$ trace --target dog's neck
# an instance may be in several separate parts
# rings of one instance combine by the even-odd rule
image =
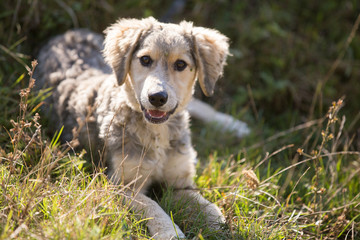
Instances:
[[[126,104],[133,110],[137,112],[142,112],[140,105],[133,88],[132,87],[130,83],[130,81],[129,79],[125,81],[125,83],[121,86],[122,90],[122,93],[120,94],[125,94],[128,100],[127,100]]]

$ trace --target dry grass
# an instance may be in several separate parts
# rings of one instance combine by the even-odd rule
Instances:
[[[253,124],[253,134],[240,142],[230,134],[221,135],[211,126],[204,126],[197,122],[193,125],[195,146],[199,151],[200,160],[195,181],[204,196],[221,206],[227,219],[227,226],[222,233],[213,232],[205,226],[200,213],[196,222],[190,222],[181,205],[170,211],[171,191],[165,192],[159,202],[170,215],[186,229],[187,236],[192,239],[360,239],[360,173],[358,87],[358,30],[360,19],[353,1],[319,3],[290,1],[282,9],[278,3],[244,6],[239,3],[216,1],[211,6],[195,0],[183,17],[216,27],[231,37],[234,57],[229,60],[226,82],[222,82],[216,100],[212,100],[215,106],[230,106],[227,110],[237,117],[243,117]],[[100,167],[94,170],[85,151],[75,150],[69,145],[58,142],[61,132],[49,135],[40,108],[43,99],[51,93],[47,90],[38,95],[33,93],[34,82],[32,74],[37,63],[29,64],[31,52],[50,36],[77,25],[101,31],[120,14],[126,16],[160,15],[164,2],[156,1],[151,4],[141,0],[118,3],[114,1],[27,1],[5,1],[1,2],[0,51],[0,112],[0,239],[149,239],[144,223],[124,205],[123,187],[110,184]],[[302,4],[317,11],[308,16]],[[240,13],[225,17],[230,9],[238,9]],[[347,97],[331,103],[330,99],[339,99],[344,93]],[[96,21],[88,18],[89,14],[95,17]],[[322,52],[324,43],[327,51]]]

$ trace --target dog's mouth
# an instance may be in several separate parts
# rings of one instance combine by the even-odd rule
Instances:
[[[145,119],[151,123],[156,124],[160,124],[166,122],[169,118],[175,111],[177,107],[176,105],[175,108],[168,112],[164,111],[156,110],[157,109],[153,110],[145,109],[143,106],[142,108],[145,118]]]

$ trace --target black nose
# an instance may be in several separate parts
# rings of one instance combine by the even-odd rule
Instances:
[[[149,101],[152,105],[156,107],[160,107],[164,105],[167,101],[168,97],[168,94],[166,92],[162,91],[163,92],[158,92],[154,94],[149,95],[148,97]]]

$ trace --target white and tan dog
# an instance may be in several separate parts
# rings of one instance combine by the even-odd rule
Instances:
[[[158,204],[145,195],[149,185],[157,181],[173,187],[175,200],[186,199],[206,214],[208,225],[217,229],[225,220],[218,207],[204,199],[194,188],[194,181],[196,153],[192,146],[189,125],[189,115],[186,109],[192,98],[195,83],[197,78],[205,95],[209,96],[213,94],[215,83],[222,74],[228,51],[228,39],[218,31],[200,27],[194,27],[192,23],[183,21],[179,24],[169,24],[161,23],[152,18],[140,19],[121,19],[106,30],[103,53],[108,66],[100,55],[103,40],[101,36],[85,30],[70,31],[63,35],[55,38],[41,50],[38,58],[39,64],[37,71],[38,85],[52,87],[54,92],[49,101],[53,106],[51,116],[56,128],[64,126],[63,140],[68,141],[72,139],[72,130],[80,122],[86,122],[87,127],[80,129],[79,141],[97,153],[105,147],[105,153],[98,157],[107,159],[108,175],[114,182],[130,186],[127,195],[135,199],[131,202],[133,209],[143,212],[145,218],[149,219],[147,224],[150,234],[157,239],[168,239],[185,236]],[[193,111],[200,114],[198,104]]]

